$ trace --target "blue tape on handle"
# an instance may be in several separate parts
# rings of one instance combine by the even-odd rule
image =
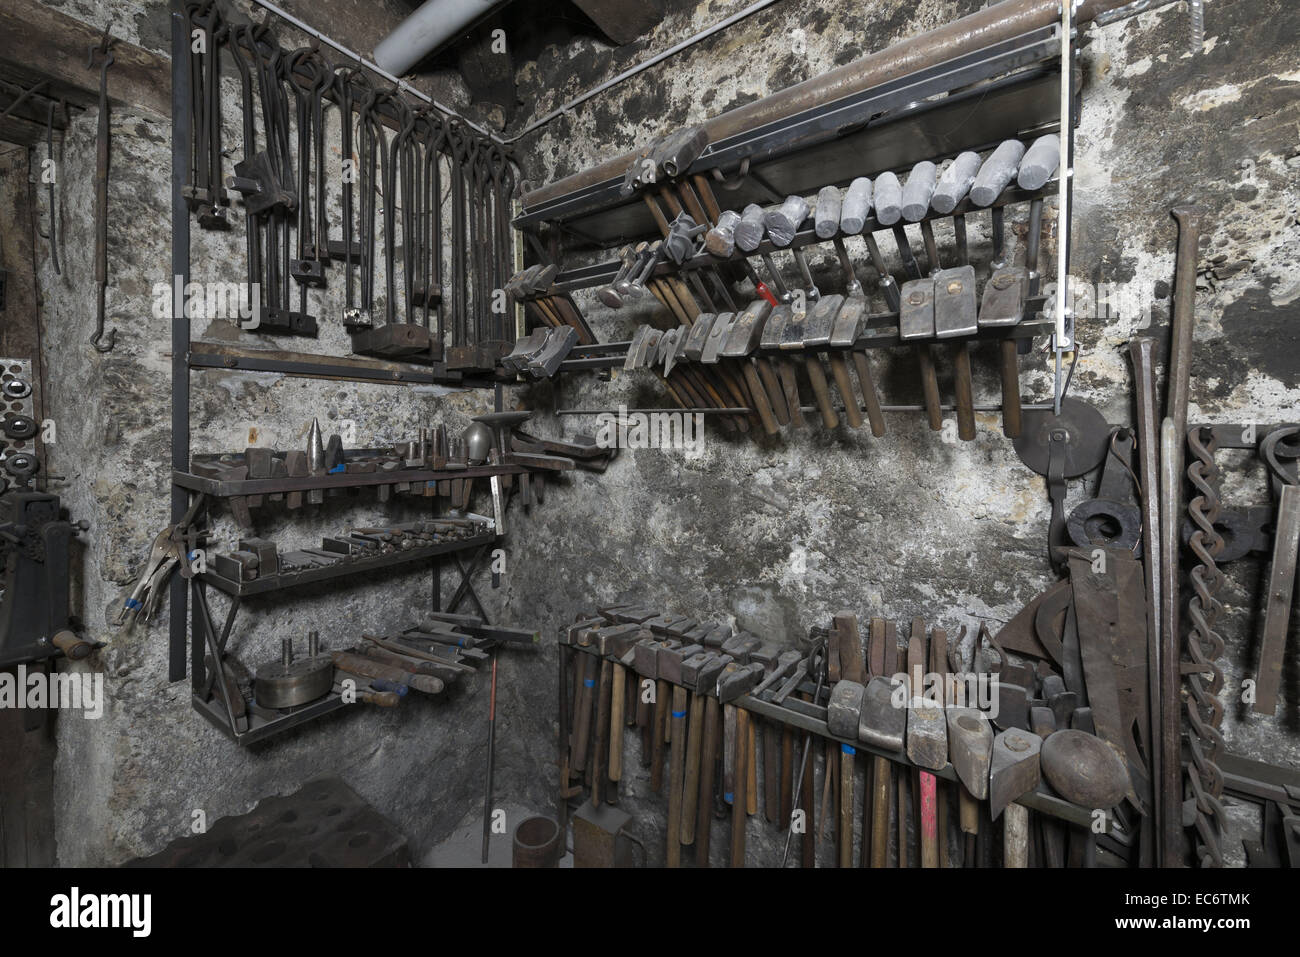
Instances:
[[[328,470],[328,474],[336,474],[345,473],[346,469],[344,464],[340,463],[340,464]]]
[[[672,718],[685,718],[688,712],[684,711],[672,711],[671,714]]]
[[[136,599],[128,598],[125,602],[126,608],[133,610],[142,607],[142,603]]]
[[[589,688],[590,688],[595,686],[595,679],[584,679],[584,685]]]
[[[734,796],[733,792],[725,792],[723,796],[726,803],[730,804],[734,803]]]
[[[856,750],[853,746],[846,744],[841,743],[841,750],[842,754],[849,755],[851,756],[856,754]]]

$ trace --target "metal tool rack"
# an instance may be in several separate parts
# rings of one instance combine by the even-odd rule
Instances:
[[[1076,45],[1062,42],[1063,25],[1044,27],[916,71],[912,74],[713,142],[681,174],[649,191],[624,194],[622,173],[598,181],[593,173],[569,192],[530,203],[527,192],[522,198],[524,210],[514,223],[543,261],[557,261],[566,252],[663,238],[663,226],[647,198],[666,193],[673,212],[672,182],[699,194],[708,209],[707,193],[736,211],[750,203],[767,204],[888,169],[902,170],[921,160],[939,161],[965,150],[989,150],[1003,139],[1063,132],[1061,103],[1071,103],[1068,126],[1078,126],[1080,103],[1074,83],[1061,83],[1075,73]],[[990,207],[978,208],[967,198],[948,214],[929,212],[922,222],[987,213],[999,226],[1009,205],[1030,203],[1030,221],[1040,220],[1045,197],[1061,192],[1067,174],[1031,192],[1011,186]],[[1024,355],[1034,338],[1054,335],[1057,325],[1042,316],[1045,299],[1034,287],[1020,323],[944,340],[953,343],[1014,339]],[[767,238],[757,249],[722,260],[703,252],[679,265],[663,262],[650,273],[656,279],[740,263],[744,258],[801,249],[822,242],[811,227],[799,231],[788,247],[775,248]],[[578,345],[560,368],[563,373],[622,366],[630,342]],[[621,263],[616,259],[559,272],[553,289],[564,293],[606,285],[617,275]],[[871,314],[854,350],[899,346],[897,310]],[[868,218],[862,234],[886,229],[872,216]],[[1058,375],[1054,399],[1058,402],[1063,384]],[[692,409],[727,414],[738,409]],[[909,279],[918,273],[904,257]],[[1068,170],[1069,156],[1063,151],[1062,170]]]
[[[483,611],[468,579],[498,539],[495,532],[466,540],[301,574],[274,584],[232,583],[208,573],[188,578],[178,574],[171,579],[169,598],[169,681],[184,680],[189,657],[194,709],[239,744],[248,745],[343,707],[343,700],[337,693],[269,718],[250,712],[246,729],[237,729],[224,681],[208,675],[204,657],[209,654],[218,669],[243,597],[254,594],[274,594],[302,584],[348,574],[422,560],[455,560],[462,580],[445,609],[441,609],[439,574],[433,572],[432,610],[454,611],[467,596]],[[354,488],[382,484],[386,475],[361,474],[219,483],[190,473],[190,414],[191,372],[196,369],[281,373],[285,375],[362,382],[387,382],[395,385],[436,384],[484,387],[495,385],[495,409],[501,410],[501,386],[487,377],[471,378],[447,369],[444,362],[418,365],[375,359],[320,356],[192,342],[190,320],[183,309],[171,318],[172,452],[171,522],[181,523],[195,495],[219,498],[300,490]],[[172,274],[176,289],[184,290],[191,273],[191,212],[183,194],[192,148],[191,79],[188,65],[189,21],[183,0],[171,0],[172,77]],[[494,465],[467,469],[409,473],[420,482],[525,473],[530,470],[520,465]],[[231,595],[231,606],[219,630],[206,600],[209,586]]]

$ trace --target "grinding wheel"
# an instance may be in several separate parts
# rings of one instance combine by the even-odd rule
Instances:
[[[1040,754],[1041,771],[1048,783],[1065,799],[1081,807],[1092,809],[1108,809],[1120,803],[1129,792],[1131,786],[1127,768],[1117,753],[1098,737],[1079,730],[1060,730],[1050,735],[1043,742]]]
[[[1067,398],[1062,400],[1060,417],[1047,410],[1028,410],[1023,415],[1022,433],[1014,440],[1014,448],[1024,464],[1039,475],[1047,475],[1054,434],[1059,432],[1064,441],[1059,444],[1064,451],[1063,478],[1075,478],[1095,469],[1104,462],[1111,430],[1099,411],[1081,400]]]

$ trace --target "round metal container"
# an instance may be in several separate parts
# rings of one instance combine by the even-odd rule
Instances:
[[[516,827],[513,839],[513,868],[552,868],[557,866],[563,849],[563,833],[554,819],[542,816],[528,817]]]

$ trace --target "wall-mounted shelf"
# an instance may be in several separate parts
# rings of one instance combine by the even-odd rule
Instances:
[[[277,592],[303,585],[361,574],[370,571],[406,564],[470,549],[495,541],[497,535],[493,532],[455,541],[401,550],[374,557],[347,559],[341,557],[335,565],[284,572],[247,581],[235,582],[210,570],[196,577],[200,581],[228,595],[242,597]]]

